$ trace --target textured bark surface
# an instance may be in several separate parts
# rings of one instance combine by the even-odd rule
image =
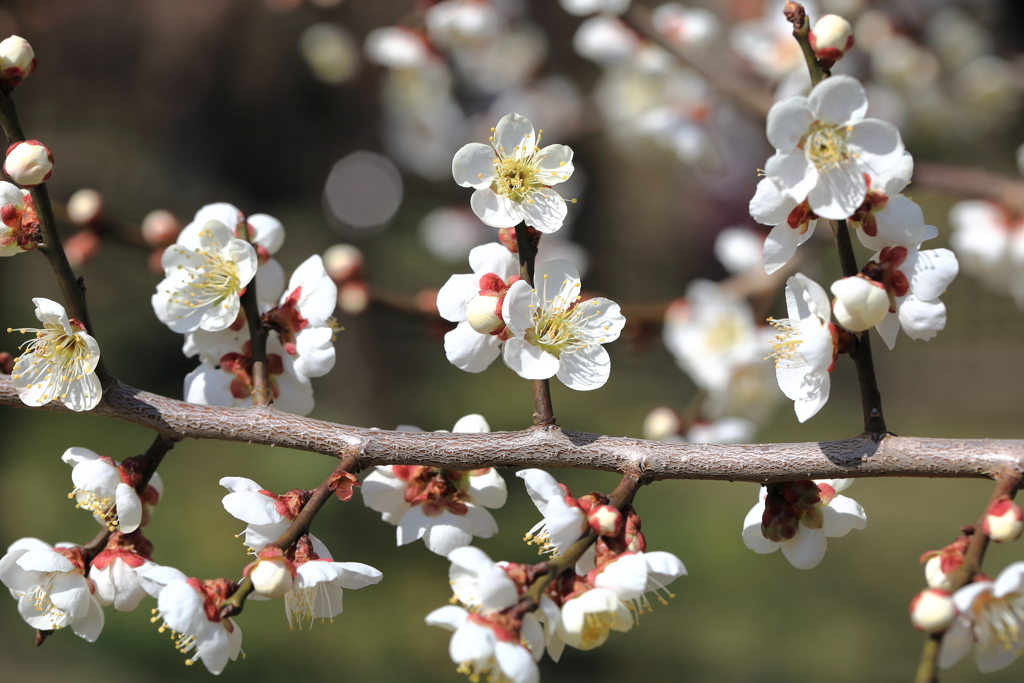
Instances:
[[[763,482],[813,478],[876,477],[884,476],[994,478],[1004,473],[1024,472],[1024,440],[962,440],[887,436],[877,443],[868,437],[823,442],[745,445],[712,445],[649,441],[548,428],[485,434],[411,433],[352,427],[288,414],[270,407],[226,408],[196,405],[145,392],[115,381],[105,392],[102,402],[91,413],[143,425],[170,437],[214,439],[262,444],[325,454],[333,457],[356,456],[361,467],[392,464],[423,465],[462,469],[517,466],[590,469],[621,472],[641,472],[646,479],[700,479]],[[24,408],[8,376],[0,376],[0,405]],[[52,402],[41,409],[67,412],[63,406]]]

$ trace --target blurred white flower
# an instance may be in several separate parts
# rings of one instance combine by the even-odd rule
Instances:
[[[955,664],[974,646],[976,666],[980,672],[987,673],[1007,667],[1019,656],[1024,646],[1024,562],[1016,562],[1005,568],[994,581],[988,580],[975,581],[955,592],[953,599],[958,615],[943,638],[938,659],[939,668],[948,669]]]

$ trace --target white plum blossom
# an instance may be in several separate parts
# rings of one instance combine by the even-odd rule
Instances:
[[[424,18],[428,35],[434,44],[443,47],[455,47],[493,38],[502,28],[502,16],[495,6],[488,2],[480,2],[476,0],[442,0],[427,9]]]
[[[452,661],[459,665],[458,671],[469,676],[471,681],[485,677],[489,680],[517,683],[539,683],[540,677],[536,661],[544,653],[544,633],[535,617],[530,623],[536,624],[536,628],[527,628],[525,619],[519,633],[513,633],[490,622],[486,617],[453,605],[447,605],[431,612],[424,620],[428,625],[441,627],[453,632],[449,647],[449,653]]]
[[[463,546],[450,552],[447,557],[452,564],[449,570],[449,581],[455,598],[464,605],[485,612],[507,609],[518,601],[518,589],[500,564],[493,562],[484,552],[473,546]]]
[[[863,509],[854,499],[838,494],[853,484],[853,479],[836,479],[794,483],[803,486],[803,505],[789,504],[785,498],[770,507],[766,503],[769,488],[761,487],[759,494],[759,501],[744,518],[742,535],[744,544],[756,553],[765,554],[773,552],[781,548],[786,559],[797,569],[812,569],[823,559],[827,549],[827,538],[844,536],[854,529],[864,530],[867,520]],[[789,524],[789,530],[794,533],[784,540],[774,541],[765,536],[767,516],[784,524]]]
[[[898,246],[887,247],[876,254],[865,267],[865,272],[871,271],[873,277],[884,285],[889,296],[890,305],[886,317],[875,326],[880,335],[890,349],[894,346],[897,334],[901,328],[911,338],[917,340],[929,340],[946,326],[946,307],[939,299],[959,271],[959,266],[956,256],[948,249],[922,250]]]
[[[770,321],[778,332],[773,341],[776,375],[780,387],[785,395],[793,401],[797,417],[801,423],[815,415],[828,400],[830,388],[830,375],[837,353],[836,331],[831,322],[831,308],[829,299],[822,287],[799,272],[788,279],[786,288],[787,318]]]
[[[616,14],[621,14],[627,10],[631,4],[631,0],[559,0],[560,7],[568,13],[577,16],[585,16],[596,13],[601,12]]]
[[[765,272],[771,274],[783,267],[795,254],[797,247],[812,237],[817,224],[817,216],[810,210],[806,199],[800,202],[785,194],[780,184],[770,178],[763,178],[758,184],[754,195],[749,204],[749,212],[756,221],[773,227],[763,244],[762,255]]]
[[[77,412],[92,410],[102,398],[102,386],[95,372],[100,358],[100,349],[95,339],[87,333],[81,320],[69,319],[63,306],[49,299],[34,298],[36,318],[43,323],[42,328],[19,328],[20,333],[33,333],[35,337],[21,344],[25,351],[15,361],[11,378],[22,402],[30,406],[40,406],[57,399],[71,410]]]
[[[201,582],[173,568],[155,566],[139,574],[148,577],[158,576],[162,585],[156,594],[158,606],[153,611],[152,623],[161,622],[158,631],[163,634],[170,627],[175,649],[184,654],[196,651],[184,663],[190,666],[200,659],[212,675],[221,673],[229,660],[236,660],[241,650],[242,634],[239,625],[232,619],[219,617],[219,604],[234,591],[234,584],[222,579]]]
[[[744,298],[711,281],[698,279],[688,285],[685,298],[672,304],[666,311],[663,338],[666,346],[673,355],[682,370],[687,373],[697,386],[712,393],[726,392],[736,369],[749,363],[762,360],[770,348],[771,328],[755,326],[753,312]]]
[[[421,539],[430,551],[446,556],[455,549],[469,544],[473,537],[489,538],[497,532],[497,524],[486,508],[500,508],[506,503],[507,491],[504,480],[495,468],[465,471],[418,466],[379,466],[363,480],[361,487],[364,503],[370,508],[381,513],[383,521],[397,526],[396,537],[399,546]],[[453,428],[454,433],[489,432],[489,427],[483,417],[475,414],[462,417]]]
[[[106,456],[102,456],[87,448],[71,447],[62,455],[62,460],[73,467],[72,478],[75,488],[68,496],[76,499],[76,506],[91,512],[98,522],[109,527],[111,531],[119,530],[124,533],[135,531],[143,522],[144,504],[135,489],[139,474]],[[158,474],[154,472],[148,485],[154,489],[149,498],[158,498],[163,486]]]
[[[311,625],[314,619],[332,619],[340,614],[343,608],[343,589],[353,590],[377,583],[382,579],[382,573],[369,565],[351,562],[336,562],[323,558],[303,562],[298,566],[292,588],[285,596],[286,613],[290,625],[297,623],[301,629],[303,621],[309,617]]]
[[[557,260],[537,265],[534,288],[522,280],[513,283],[505,297],[502,316],[513,336],[505,342],[503,356],[505,363],[519,375],[527,379],[546,379],[555,376],[570,388],[583,391],[597,389],[606,383],[610,374],[610,358],[602,345],[616,340],[625,324],[619,305],[609,299],[597,297],[581,302],[581,282],[577,271],[569,261]]]
[[[659,552],[626,553],[587,575],[587,579],[594,587],[566,600],[562,605],[557,630],[558,637],[565,644],[581,650],[589,650],[604,644],[611,630],[624,632],[630,630],[635,622],[634,615],[650,607],[645,592],[667,592],[665,587],[675,579],[687,573],[683,564],[674,554]],[[659,600],[667,602],[659,593]]]
[[[0,256],[12,256],[35,248],[40,244],[36,240],[40,237],[38,220],[32,199],[29,191],[18,188],[11,183],[0,181],[0,242]]]
[[[208,331],[223,330],[235,322],[240,310],[240,293],[257,273],[257,255],[251,244],[234,236],[233,227],[213,218],[198,229],[185,228],[179,236],[177,242],[163,252],[162,260],[165,276],[151,300],[157,318],[175,332],[186,333],[201,329]]]
[[[240,477],[223,477],[218,483],[230,492],[221,500],[225,508],[234,517],[248,524],[244,531],[245,543],[253,554],[277,540],[289,527],[296,516],[308,499],[308,491],[292,490],[279,497],[252,480]],[[313,535],[309,534],[313,549],[320,558],[331,558],[330,554],[326,547]]]
[[[517,472],[517,476],[524,480],[528,494],[544,518],[526,534],[525,540],[540,546],[540,553],[551,553],[553,557],[565,552],[585,532],[587,524],[584,512],[561,484],[545,471],[538,469],[527,469]]]
[[[994,291],[1013,295],[1019,308],[1024,308],[1024,218],[1014,218],[1003,208],[991,202],[979,200],[958,202],[950,211],[949,219],[953,227],[950,243],[965,271],[978,278],[989,288]]]
[[[85,561],[81,547],[62,543],[54,547],[36,538],[22,538],[8,547],[7,552],[0,560],[0,580],[9,590],[12,597],[18,601],[18,612],[28,625],[39,630],[57,630],[70,626],[76,634],[89,642],[95,642],[104,626],[104,613],[85,575]]]
[[[827,78],[812,89],[809,97],[794,96],[775,104],[769,112],[767,123],[767,136],[777,153],[765,163],[765,177],[777,186],[778,197],[766,192],[761,199],[766,205],[773,200],[780,207],[786,199],[800,204],[806,199],[810,211],[818,217],[839,220],[848,218],[861,206],[868,192],[864,175],[888,176],[898,169],[905,167],[903,143],[897,128],[886,121],[865,117],[868,104],[863,86],[854,78],[840,75]]]
[[[618,65],[626,62],[636,55],[641,43],[639,36],[618,18],[607,14],[601,14],[587,18],[581,23],[574,34],[572,43],[575,52],[584,58],[606,67]]]
[[[968,584],[954,593],[953,599],[958,615],[942,640],[938,661],[940,668],[951,668],[974,646],[975,661],[979,672],[986,673],[1008,667],[1024,650],[1024,562],[1016,562],[1006,567],[994,581],[984,580]]]
[[[715,13],[703,7],[688,7],[676,2],[667,2],[657,6],[652,13],[651,20],[655,29],[674,43],[684,48],[700,49],[711,46],[719,36],[721,25]]]
[[[760,269],[763,265],[763,258],[762,254],[765,239],[763,235],[748,228],[736,227],[729,227],[720,231],[716,237],[714,245],[714,253],[716,258],[730,274],[735,275],[752,272]]]
[[[152,546],[140,533],[124,534],[115,531],[111,533],[105,549],[96,555],[91,562],[88,576],[95,589],[96,598],[101,605],[113,605],[114,611],[125,612],[134,610],[147,594],[136,570],[154,564],[150,558]]]
[[[252,405],[253,383],[251,362],[252,356],[251,343],[247,341],[220,356],[215,367],[203,362],[184,378],[184,396],[186,401],[197,404],[236,407]],[[297,415],[308,415],[315,406],[311,381],[297,370],[297,359],[286,351],[277,334],[267,336],[267,358],[266,365],[269,383],[269,393],[277,409]]]
[[[540,137],[529,120],[517,114],[509,114],[501,119],[490,138],[490,144],[470,143],[457,152],[452,163],[453,177],[460,186],[475,188],[470,202],[473,211],[485,224],[499,228],[513,227],[523,221],[543,233],[553,233],[561,227],[567,212],[565,201],[550,187],[568,179],[573,171],[572,150],[564,145],[550,145],[540,149]]]
[[[294,357],[294,371],[300,376],[308,378],[324,376],[333,368],[336,358],[335,350],[333,345],[334,331],[330,323],[337,300],[338,287],[327,274],[320,255],[312,255],[296,269],[289,280],[287,291],[283,293],[277,307],[267,314],[266,319],[277,334],[286,353]]]
[[[471,372],[482,372],[499,355],[502,341],[508,334],[502,314],[503,302],[509,287],[520,278],[518,258],[504,246],[498,243],[490,243],[473,248],[468,255],[473,274],[454,274],[437,293],[437,310],[444,319],[458,323],[456,329],[445,334],[445,350],[448,360],[458,368]]]

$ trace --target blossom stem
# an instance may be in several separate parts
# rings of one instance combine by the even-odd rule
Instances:
[[[887,430],[882,410],[881,398],[873,363],[868,330],[854,335],[857,341],[849,354],[855,365],[861,397],[864,423],[864,433],[873,435],[877,439],[886,434]],[[853,277],[861,271],[857,264],[847,221],[830,221],[836,241],[842,270],[844,277]]]
[[[785,6],[784,13],[786,17],[794,26],[793,35],[800,46],[809,69],[812,87],[831,75],[819,62],[811,45],[809,37],[811,27],[809,19],[803,6],[796,2],[788,1]]]
[[[38,249],[45,256],[58,282],[70,316],[80,321],[91,336],[97,337],[89,316],[86,301],[84,279],[76,277],[68,261],[56,228],[56,223],[52,206],[45,183],[29,189],[40,227],[41,242]],[[21,142],[26,139],[17,116],[15,105],[6,93],[0,92],[0,124],[10,144]],[[101,356],[96,367],[96,373],[105,389],[113,379],[106,369]]]
[[[515,229],[520,267],[520,277],[532,286],[534,277],[536,256],[541,234],[535,230],[532,234],[524,223],[520,223]],[[555,425],[556,421],[553,412],[550,391],[549,379],[533,379],[534,410],[533,417],[534,425],[540,427],[549,427]]]
[[[360,470],[360,459],[351,452],[343,455],[341,461],[328,478],[313,491],[309,499],[286,530],[273,544],[284,551],[296,543],[308,530],[313,520],[323,506],[334,494],[330,487],[330,483],[335,475]],[[237,586],[235,591],[220,606],[220,615],[222,619],[240,614],[248,597],[255,589],[250,578],[245,577]]]
[[[989,536],[983,532],[983,523],[990,507],[996,501],[1014,498],[1021,484],[1022,474],[1018,469],[1007,473],[998,478],[993,492],[975,527],[967,550],[960,567],[949,576],[950,585],[949,592],[954,593],[972,581],[973,577],[980,571],[989,542]],[[914,683],[932,683],[937,681],[937,660],[940,652],[943,633],[929,635],[925,643]]]
[[[265,406],[271,402],[271,397],[268,372],[266,350],[268,331],[263,325],[257,297],[256,278],[254,277],[246,286],[240,298],[241,307],[245,314],[250,334],[252,390],[252,398],[254,405]],[[252,236],[247,221],[243,219],[238,227],[242,228],[240,238],[252,244]]]
[[[544,591],[557,578],[574,567],[577,562],[598,539],[597,532],[590,528],[561,555],[536,567],[539,571],[535,579],[518,603],[512,608],[518,616],[537,609]],[[620,482],[609,496],[609,504],[621,511],[631,503],[640,487],[646,482],[640,474],[633,472],[624,474]]]

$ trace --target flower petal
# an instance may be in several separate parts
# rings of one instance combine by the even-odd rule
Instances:
[[[572,352],[563,352],[558,360],[559,364],[557,375],[558,379],[568,387],[580,391],[590,391],[601,387],[608,381],[610,374],[610,358],[604,347],[598,344],[591,344]]]
[[[763,252],[764,269],[767,274],[772,274],[784,266],[795,254],[798,245],[799,231],[790,227],[787,222],[782,221],[771,230],[764,243]]]
[[[126,484],[121,483],[116,486],[115,498],[118,521],[118,529],[123,533],[129,533],[135,531],[139,526],[142,520],[143,508],[141,500],[135,490]]]
[[[762,518],[765,510],[765,505],[762,500],[750,510],[744,519],[742,535],[744,545],[758,554],[767,554],[778,550],[781,544],[771,541],[764,537],[761,531]]]
[[[452,164],[452,172],[454,180],[461,186],[479,189],[488,187],[496,176],[495,170],[497,159],[497,155],[490,145],[479,143],[471,143],[464,146],[456,152]]]
[[[867,186],[861,169],[853,161],[847,160],[831,168],[819,171],[817,182],[807,195],[808,203],[812,211],[820,217],[835,220],[847,219],[862,205],[867,193]]]
[[[437,554],[446,556],[454,549],[471,543],[473,537],[472,528],[473,524],[468,515],[455,515],[446,510],[433,519],[423,535],[424,542],[428,549]],[[416,507],[404,517],[408,516],[420,508]]]
[[[445,334],[444,346],[447,359],[458,368],[468,372],[478,373],[486,370],[501,352],[501,340],[495,335],[478,333],[468,322],[463,321],[453,330]]]
[[[821,82],[811,90],[808,101],[816,119],[829,124],[842,125],[863,119],[868,107],[867,95],[863,86],[857,79],[843,75],[836,75]]]
[[[778,150],[791,150],[797,147],[802,137],[806,135],[815,118],[807,98],[794,96],[773,105],[768,113],[766,131],[769,143]]]
[[[522,377],[528,379],[547,379],[558,373],[561,367],[559,359],[540,348],[529,343],[524,340],[515,337],[506,341],[504,345],[503,359],[506,365]]]
[[[567,213],[566,202],[554,189],[542,188],[528,193],[519,205],[519,207],[527,225],[535,228],[542,233],[548,234],[553,233],[561,228]]]
[[[520,205],[505,197],[498,194],[488,187],[475,190],[471,198],[471,208],[481,221],[490,226],[500,228],[513,227],[523,221],[523,214]]]
[[[508,158],[520,158],[530,155],[534,150],[537,140],[533,125],[528,119],[516,113],[505,115],[497,124],[493,138],[495,148],[503,155]]]
[[[824,520],[823,531],[827,537],[840,537],[846,535],[853,529],[862,530],[866,527],[867,520],[865,511],[854,499],[841,495],[836,495],[829,504],[821,507]]]
[[[797,528],[796,535],[791,539],[781,544],[783,553],[794,567],[800,569],[810,569],[816,566],[824,557],[827,547],[826,535],[822,529],[810,529],[800,524]]]

